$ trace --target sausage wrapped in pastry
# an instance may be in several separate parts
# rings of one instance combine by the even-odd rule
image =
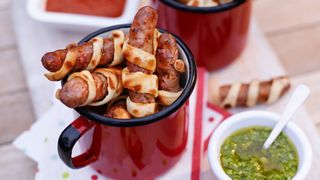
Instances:
[[[122,78],[123,86],[129,90],[129,96],[126,101],[127,109],[130,114],[134,117],[144,117],[155,113],[157,109],[157,104],[154,98],[158,96],[158,80],[157,76],[153,74],[156,68],[155,52],[157,45],[157,40],[158,32],[156,28],[157,18],[157,13],[152,7],[144,7],[139,10],[134,19],[129,32],[129,38],[125,42],[123,49],[124,56],[127,61],[127,68],[123,69],[122,74]]]
[[[44,75],[51,81],[57,81],[62,79],[71,71],[92,70],[99,66],[115,66],[119,64],[123,61],[122,48],[124,41],[125,37],[123,32],[119,30],[111,32],[111,37],[106,38],[96,37],[89,41],[80,45],[75,44],[71,44],[65,49],[47,53],[42,57],[42,64],[49,72]]]
[[[63,85],[62,89],[58,90],[56,94],[56,97],[61,100],[62,103],[71,108],[90,105],[91,106],[98,106],[103,105],[107,103],[111,100],[117,97],[122,93],[123,89],[121,81],[121,70],[113,68],[97,68],[92,74],[87,70],[82,71],[73,73],[68,79],[68,81]]]
[[[209,83],[209,97],[210,95],[209,101],[220,106],[224,108],[229,108],[238,106],[243,107],[248,107],[253,106],[257,104],[264,103],[272,103],[276,101],[288,91],[290,87],[290,83],[288,77],[278,77],[267,81],[253,81],[249,83],[236,83],[217,87],[213,84]]]
[[[185,66],[183,61],[178,59],[178,48],[174,37],[168,33],[164,33],[159,37],[158,42],[158,47],[156,53],[157,66],[156,71],[157,77],[158,75],[159,89],[158,96],[159,104],[167,106],[171,105],[181,94],[182,92],[180,85],[180,73],[183,73],[185,70]]]

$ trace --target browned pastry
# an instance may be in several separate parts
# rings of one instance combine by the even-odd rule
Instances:
[[[118,96],[120,97],[116,98],[110,102],[109,103],[106,111],[104,115],[104,116],[119,119],[130,119],[131,117],[131,116],[127,110],[126,107],[126,100],[125,102],[126,96]]]
[[[158,47],[156,53],[156,60],[157,62],[156,73],[158,77],[159,88],[158,97],[159,103],[167,106],[172,104],[180,95],[182,91],[180,85],[180,73],[185,72],[185,66],[183,61],[178,59],[178,48],[174,37],[167,33],[163,33],[158,39]]]
[[[123,60],[122,50],[121,50],[124,40],[124,33],[119,30],[115,31],[111,32],[111,37],[104,38],[96,37],[89,41],[78,46],[77,44],[70,44],[66,49],[58,50],[53,52],[49,52],[44,55],[41,60],[43,65],[49,72],[44,75],[51,81],[57,81],[62,79],[71,71],[92,70],[99,66],[114,66],[120,64]]]
[[[131,117],[129,113],[128,112],[125,107],[119,105],[115,105],[111,107],[109,111],[104,115],[107,117],[109,117],[117,119],[130,119]]]
[[[86,70],[80,72],[76,72],[71,75],[61,89],[57,91],[56,96],[62,103],[71,108],[89,105],[92,106],[98,106],[103,105],[107,103],[114,98],[120,95],[123,90],[121,80],[121,70],[113,68],[98,68],[92,73]]]
[[[209,83],[209,101],[220,106],[224,108],[229,108],[238,106],[241,107],[248,107],[253,106],[257,104],[264,103],[268,103],[266,104],[272,103],[276,101],[288,91],[290,87],[290,83],[288,77],[277,77],[267,81],[253,81],[249,83],[236,83],[217,87],[213,84]]]
[[[123,52],[124,56],[127,61],[127,68],[123,69],[122,74],[123,86],[129,90],[129,96],[127,99],[127,107],[130,114],[135,117],[142,117],[147,116],[156,112],[156,104],[155,99],[158,95],[158,81],[157,76],[153,74],[156,68],[155,51],[157,44],[157,35],[158,31],[156,30],[157,18],[157,12],[152,8],[147,6],[140,9],[135,16],[129,32],[129,37],[126,41],[123,47]]]

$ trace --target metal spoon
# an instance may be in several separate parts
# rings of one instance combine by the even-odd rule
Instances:
[[[268,137],[263,146],[263,149],[267,149],[271,146],[274,141],[278,136],[286,125],[297,110],[304,102],[308,96],[309,96],[310,92],[309,88],[305,85],[299,85],[295,90],[290,99],[289,102],[286,107],[279,120]]]

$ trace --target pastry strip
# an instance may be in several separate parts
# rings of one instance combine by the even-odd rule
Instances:
[[[50,72],[45,74],[45,75],[49,80],[54,81],[60,80],[64,78],[72,69],[76,62],[78,51],[78,46],[75,44],[71,44],[67,47],[68,51],[65,60],[63,63],[62,67],[57,71],[55,72]]]

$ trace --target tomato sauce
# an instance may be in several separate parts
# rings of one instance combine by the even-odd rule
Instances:
[[[46,9],[47,11],[56,12],[71,13],[89,15],[107,17],[117,17],[121,15],[123,11],[125,4],[126,0],[47,0]]]

